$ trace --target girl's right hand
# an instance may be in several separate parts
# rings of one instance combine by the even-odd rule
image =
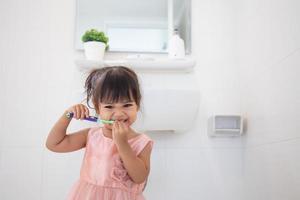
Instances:
[[[85,105],[81,104],[77,104],[73,106],[72,106],[66,110],[69,112],[72,112],[73,114],[73,118],[78,119],[82,119],[80,120],[84,119],[84,118],[89,116],[89,110]]]

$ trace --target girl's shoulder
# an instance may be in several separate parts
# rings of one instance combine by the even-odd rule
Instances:
[[[149,144],[151,148],[152,149],[154,142],[149,136],[144,133],[137,133],[137,135],[130,139],[129,142],[133,148],[137,155]]]
[[[87,135],[87,140],[89,140],[91,138],[99,137],[102,130],[102,127],[96,126],[94,127],[90,127]]]
[[[89,134],[94,134],[100,131],[101,131],[102,127],[98,126],[93,126],[95,127],[90,127]]]
[[[153,143],[153,141],[147,134],[143,133],[139,133],[137,137],[141,137],[142,139],[143,140],[148,141],[152,141]]]
[[[136,139],[140,138],[152,140],[146,133],[141,132],[133,130],[134,133],[133,133],[129,139]]]
[[[147,134],[143,133],[135,132],[135,133],[130,136],[132,137],[129,137],[128,141],[135,142],[149,141],[153,141],[152,140]]]

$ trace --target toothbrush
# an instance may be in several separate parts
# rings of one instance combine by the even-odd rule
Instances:
[[[115,122],[112,120],[103,120],[98,118],[98,117],[93,116],[90,116],[86,117],[83,119],[89,121],[94,122],[106,124],[112,124]],[[69,112],[68,111],[67,116],[68,118],[72,118],[74,114],[75,113]]]

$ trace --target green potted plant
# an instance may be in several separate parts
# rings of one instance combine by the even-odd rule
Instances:
[[[85,54],[87,60],[103,60],[105,49],[107,51],[109,38],[106,36],[104,32],[96,30],[97,29],[89,29],[91,30],[87,30],[82,37],[82,40],[84,44],[84,48]]]

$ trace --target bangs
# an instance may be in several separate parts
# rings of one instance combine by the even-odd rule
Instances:
[[[120,102],[124,102],[137,101],[132,98],[136,96],[137,90],[136,90],[134,81],[128,77],[117,73],[109,73],[108,71],[107,75],[103,81],[101,85],[101,88],[99,88],[95,91],[99,91],[99,99],[101,103],[106,103],[108,104]]]

